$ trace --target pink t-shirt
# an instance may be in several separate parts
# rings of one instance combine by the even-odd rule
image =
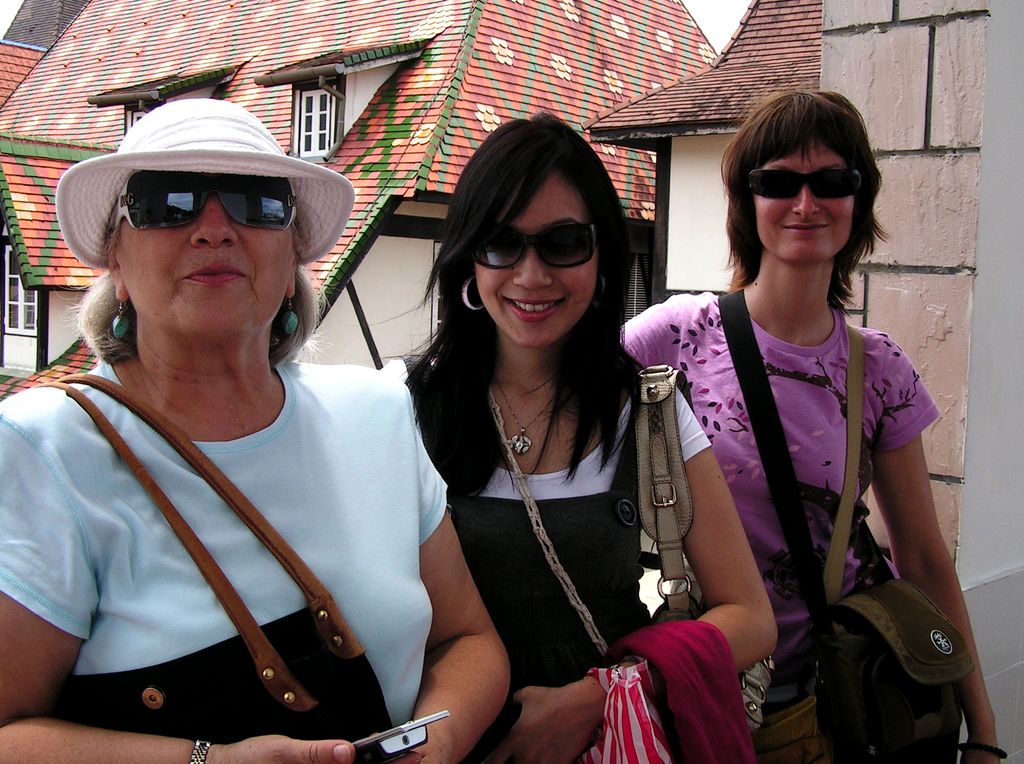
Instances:
[[[779,623],[779,641],[774,657],[777,669],[774,684],[795,682],[814,661],[810,620],[765,477],[721,324],[716,295],[676,295],[627,322],[624,344],[642,365],[666,363],[679,367],[690,381],[694,413],[709,438],[735,500]],[[815,550],[823,564],[843,483],[846,429],[845,413],[846,373],[849,349],[843,313],[835,311],[835,327],[826,341],[817,347],[792,346],[769,335],[755,323],[754,330],[778,408],[800,488]],[[906,354],[885,333],[862,328],[865,352],[865,387],[859,497],[871,482],[872,453],[893,450],[910,442],[938,417],[939,412]],[[855,511],[853,540],[847,555],[843,594],[889,577],[885,562],[861,525],[868,512],[860,498]]]

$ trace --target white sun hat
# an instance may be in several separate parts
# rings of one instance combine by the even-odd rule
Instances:
[[[144,170],[254,175],[288,178],[296,198],[297,221],[305,233],[306,249],[298,254],[301,263],[310,263],[326,255],[339,240],[352,209],[355,195],[350,181],[338,172],[285,154],[279,144],[260,121],[241,106],[222,100],[200,98],[172,101],[147,114],[128,130],[116,152],[79,162],[68,169],[59,180],[56,195],[57,218],[65,241],[76,258],[92,268],[107,268],[107,263],[101,248],[112,225],[115,204],[128,178],[137,171]]]

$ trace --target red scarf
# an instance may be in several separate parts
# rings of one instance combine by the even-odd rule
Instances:
[[[672,716],[672,724],[678,743],[679,763],[684,764],[755,764],[755,757],[751,734],[746,717],[738,677],[730,647],[721,631],[712,624],[698,621],[673,621],[648,626],[631,633],[610,646],[609,657],[615,661],[630,655],[643,657],[662,674],[666,687],[666,704]]]

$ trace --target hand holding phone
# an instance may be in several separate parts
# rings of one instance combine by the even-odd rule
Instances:
[[[403,724],[382,732],[377,733],[353,742],[356,749],[356,762],[364,762],[368,763],[383,762],[396,758],[425,743],[428,738],[426,726],[431,723],[446,718],[450,715],[449,711],[444,710]]]

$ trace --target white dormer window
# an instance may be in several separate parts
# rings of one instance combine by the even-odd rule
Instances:
[[[341,126],[341,104],[335,95],[323,89],[310,89],[295,91],[295,132],[293,144],[300,158],[322,159],[331,152],[342,133]]]
[[[17,334],[34,335],[36,331],[36,292],[24,289],[20,278],[17,259],[10,247],[5,250],[7,285],[5,300],[6,328],[10,333]]]
[[[125,114],[125,123],[124,128],[126,132],[149,111],[134,107],[126,107]]]

